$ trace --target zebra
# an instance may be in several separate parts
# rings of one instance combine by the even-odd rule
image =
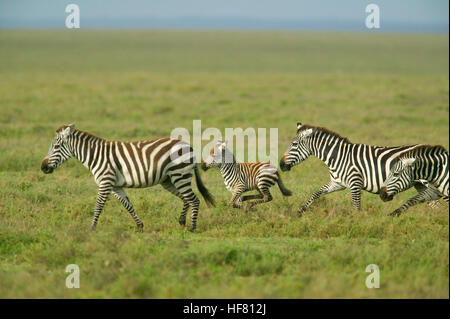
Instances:
[[[330,181],[315,192],[303,206],[297,211],[300,217],[316,199],[323,195],[349,188],[351,193],[353,206],[356,210],[361,210],[361,191],[364,190],[374,194],[379,194],[381,187],[389,172],[393,160],[400,155],[418,146],[419,145],[384,147],[374,146],[363,144],[354,144],[344,137],[326,128],[313,126],[297,122],[297,133],[291,144],[280,160],[280,167],[282,171],[287,171],[305,160],[311,155],[318,157],[328,166],[330,174]],[[414,186],[418,192],[426,191],[434,200],[438,199],[435,193],[429,190],[422,183],[416,182]]]
[[[272,197],[269,188],[277,183],[283,196],[291,196],[292,192],[285,187],[283,183],[276,167],[267,162],[237,163],[233,153],[226,147],[227,143],[219,141],[210,151],[210,156],[201,164],[204,171],[212,167],[217,167],[220,171],[227,189],[233,194],[230,201],[230,205],[235,208],[243,208],[243,201],[254,200],[248,203],[246,210],[250,210],[255,205],[271,201]],[[252,190],[257,190],[260,194],[241,196],[243,193]]]
[[[416,182],[420,182],[426,186],[439,196],[444,198],[445,201],[449,202],[449,153],[444,147],[440,146],[421,145],[414,148],[403,154],[394,161],[389,174],[380,192],[380,198],[384,201],[390,201],[398,193],[408,189]],[[421,192],[410,199],[402,206],[391,213],[390,215],[395,216],[399,215],[410,207],[417,204],[432,200],[429,192]]]
[[[41,170],[46,174],[50,174],[65,161],[72,157],[76,157],[84,166],[90,170],[98,187],[98,195],[91,226],[91,230],[95,229],[100,215],[107,199],[111,193],[121,202],[136,223],[138,231],[143,232],[143,225],[123,188],[144,188],[159,184],[165,189],[179,198],[183,201],[183,208],[179,218],[180,225],[186,226],[186,214],[189,208],[192,207],[191,223],[189,230],[194,231],[196,227],[199,204],[199,200],[193,191],[191,185],[192,175],[195,174],[196,183],[199,190],[208,205],[215,205],[214,199],[202,182],[194,156],[192,147],[187,143],[176,139],[166,138],[158,138],[133,142],[109,141],[78,129],[73,124],[62,126],[56,130],[56,136],[50,146],[48,153],[41,163]]]

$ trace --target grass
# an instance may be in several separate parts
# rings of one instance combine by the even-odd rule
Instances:
[[[202,128],[251,127],[278,127],[279,158],[296,132],[296,121],[329,127],[352,141],[380,145],[396,145],[422,143],[449,145],[448,37],[444,35],[414,35],[410,34],[184,31],[0,31],[0,297],[5,298],[421,298],[449,298],[449,210],[446,204],[434,210],[425,205],[414,207],[398,219],[386,216],[414,193],[411,189],[387,204],[374,195],[363,193],[362,212],[353,212],[349,192],[336,193],[318,200],[300,220],[295,213],[316,189],[328,181],[328,171],[321,161],[311,158],[282,177],[295,196],[283,198],[277,189],[273,189],[274,200],[251,213],[227,208],[229,194],[217,170],[202,173],[203,181],[219,202],[216,208],[209,208],[202,202],[196,234],[180,228],[177,221],[182,204],[159,186],[127,192],[145,226],[143,235],[136,233],[132,220],[114,197],[108,201],[94,233],[88,231],[97,191],[92,175],[79,163],[72,159],[48,177],[40,171],[40,165],[58,126],[75,122],[79,128],[110,139],[132,140],[169,135],[174,127],[192,128],[193,119],[202,119]],[[65,267],[74,263],[81,267],[80,289],[67,289]],[[367,289],[365,267],[376,263],[381,271],[380,289]]]

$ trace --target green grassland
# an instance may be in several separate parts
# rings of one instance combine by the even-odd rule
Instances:
[[[401,194],[391,202],[385,204],[375,195],[363,193],[361,212],[353,211],[349,192],[334,193],[319,200],[299,219],[296,212],[315,190],[328,181],[328,169],[317,158],[311,158],[281,177],[295,195],[284,199],[278,189],[273,189],[274,200],[249,213],[227,207],[230,195],[217,171],[202,172],[202,180],[217,199],[217,208],[208,208],[202,199],[197,232],[191,233],[179,226],[177,221],[182,203],[160,187],[128,190],[128,194],[145,225],[144,234],[135,233],[135,224],[115,198],[107,202],[95,232],[89,231],[97,189],[90,172],[73,158],[50,175],[44,175],[39,169],[57,127],[74,122],[79,128],[109,139],[134,140],[169,135],[174,127],[192,128],[193,119],[201,119],[203,127],[278,128],[280,158],[295,134],[297,121],[328,127],[355,142],[388,145],[423,143],[449,145],[449,110],[448,35],[416,35],[412,34],[184,31],[55,31],[4,31],[0,32],[0,298],[118,298],[122,297],[173,298],[449,298],[449,208],[445,203],[437,210],[421,204],[396,219],[386,215],[413,194],[413,189]],[[81,272],[81,289],[65,288],[67,264],[78,264]],[[380,289],[367,289],[365,267],[370,264],[378,264],[381,274]]]

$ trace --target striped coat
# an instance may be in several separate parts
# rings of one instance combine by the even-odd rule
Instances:
[[[422,192],[411,198],[403,205],[394,211],[391,215],[399,215],[410,207],[427,201],[434,200],[429,195],[442,196],[448,203],[449,199],[449,153],[441,146],[420,145],[403,154],[395,160],[388,176],[380,192],[380,196],[383,201],[387,201],[392,200],[395,195],[412,187],[415,182],[419,182],[427,186],[430,191],[426,192]]]
[[[210,155],[202,164],[202,170],[206,170],[212,167],[217,167],[220,171],[227,189],[233,193],[229,204],[236,208],[242,208],[244,201],[253,200],[247,205],[247,210],[258,204],[271,201],[273,197],[268,189],[277,183],[281,191],[284,196],[290,196],[292,192],[284,186],[276,167],[272,166],[269,162],[237,163],[232,152],[226,148],[226,143],[219,142],[210,150]],[[243,193],[252,190],[257,190],[259,194],[253,195],[241,196]]]
[[[322,127],[318,127],[297,123],[297,134],[292,141],[290,146],[283,156],[280,162],[281,169],[285,171],[307,159],[311,155],[318,157],[328,166],[330,174],[330,181],[315,192],[305,204],[299,210],[300,215],[320,196],[349,188],[351,193],[354,208],[358,210],[361,208],[361,191],[364,190],[374,194],[379,193],[395,159],[402,154],[417,147],[417,145],[386,147],[382,147],[363,144],[356,144],[334,132]],[[414,183],[414,187],[420,192],[424,191],[433,193],[421,183]],[[439,198],[433,194],[433,199]]]
[[[137,215],[123,188],[142,188],[160,184],[167,190],[182,200],[184,205],[179,220],[181,226],[186,224],[186,211],[192,206],[191,230],[195,230],[198,211],[199,201],[191,186],[191,181],[194,174],[200,192],[208,204],[214,204],[214,200],[201,181],[191,145],[176,139],[162,138],[133,142],[109,141],[85,132],[75,129],[74,125],[60,127],[41,166],[42,171],[47,174],[52,172],[56,168],[71,157],[75,157],[86,167],[91,171],[99,188],[91,229],[95,228],[101,212],[109,194],[113,193],[126,208],[135,221],[139,230],[143,229],[143,223]]]

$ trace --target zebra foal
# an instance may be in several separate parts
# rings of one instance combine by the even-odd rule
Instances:
[[[384,201],[391,201],[395,195],[412,187],[416,181],[428,186],[428,189],[433,190],[434,194],[424,191],[411,198],[403,205],[390,214],[394,216],[399,215],[410,207],[433,199],[430,195],[442,196],[449,203],[449,153],[441,146],[420,145],[410,150],[398,158],[394,161],[390,172],[380,192],[380,198]]]
[[[284,185],[278,172],[276,167],[272,166],[269,162],[237,163],[233,153],[227,149],[226,144],[219,141],[211,150],[209,156],[202,164],[202,170],[206,170],[212,167],[217,167],[220,171],[227,189],[233,193],[229,204],[236,208],[243,208],[243,201],[254,200],[248,203],[247,210],[249,210],[255,205],[271,201],[272,197],[269,188],[278,183],[280,190],[284,196],[290,196],[293,194]],[[253,195],[241,196],[243,193],[252,190],[257,190],[260,194]]]
[[[298,212],[300,216],[315,200],[324,195],[349,188],[351,193],[354,209],[361,210],[361,191],[364,190],[374,194],[379,194],[393,162],[397,157],[417,147],[419,145],[383,147],[352,143],[346,138],[342,137],[338,134],[325,128],[307,125],[298,122],[296,135],[280,161],[280,168],[284,171],[290,170],[294,166],[302,162],[312,155],[320,159],[329,167],[330,181],[314,193]],[[440,197],[432,190],[419,182],[412,182],[418,193],[425,192],[432,200],[436,200]]]
[[[108,196],[112,193],[123,205],[135,221],[139,232],[144,228],[142,224],[123,188],[144,188],[159,184],[183,201],[183,208],[178,221],[183,227],[186,223],[186,214],[190,206],[192,209],[190,231],[196,230],[199,200],[193,191],[191,185],[192,176],[195,174],[196,183],[199,190],[208,205],[214,205],[214,199],[203,184],[195,160],[192,148],[189,144],[176,139],[164,138],[159,138],[134,142],[109,141],[78,129],[73,125],[63,126],[56,131],[56,136],[50,146],[49,152],[42,162],[41,169],[45,174],[49,174],[60,165],[71,157],[75,157],[87,168],[91,171],[99,188],[91,229],[94,230]]]

